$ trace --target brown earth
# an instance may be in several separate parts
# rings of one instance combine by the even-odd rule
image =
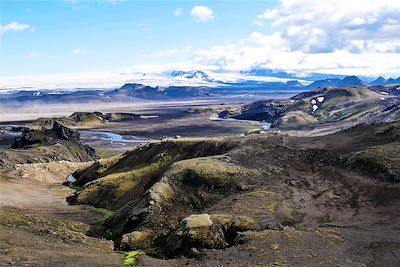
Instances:
[[[82,167],[86,163],[53,162],[49,163],[17,164],[13,170],[0,170],[0,266],[121,266],[123,256],[114,252],[110,241],[93,238],[85,235],[90,226],[103,219],[101,213],[93,209],[67,205],[65,198],[72,190],[62,185],[66,176],[77,168]]]

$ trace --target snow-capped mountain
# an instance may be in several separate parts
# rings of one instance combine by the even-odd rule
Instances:
[[[195,79],[208,81],[212,81],[212,79],[210,79],[209,75],[202,71],[198,70],[193,70],[195,71],[172,71],[170,75],[172,77],[179,77],[187,79]]]

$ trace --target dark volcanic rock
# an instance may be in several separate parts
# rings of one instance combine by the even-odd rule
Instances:
[[[11,147],[12,148],[17,149],[22,148],[36,144],[44,144],[42,145],[55,144],[58,140],[62,140],[74,142],[79,142],[80,138],[80,135],[78,131],[68,128],[64,126],[60,123],[55,120],[51,129],[39,130],[25,129],[22,134],[22,135],[17,137]]]
[[[13,164],[15,162],[21,163],[40,162],[46,162],[54,160],[62,160],[82,162],[86,161],[90,161],[98,159],[93,148],[83,144],[80,141],[80,135],[78,131],[69,128],[65,126],[57,121],[52,121],[53,125],[51,129],[42,129],[40,130],[25,128],[21,136],[16,137],[14,142],[11,147],[13,149],[2,151],[0,158],[1,165],[6,166]]]

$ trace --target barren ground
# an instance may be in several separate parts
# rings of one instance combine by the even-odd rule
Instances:
[[[114,252],[112,248],[112,243],[108,241],[92,238],[85,235],[88,226],[102,219],[99,212],[77,206],[68,206],[64,199],[72,190],[62,185],[66,176],[79,166],[75,163],[61,162],[53,162],[42,164],[29,164],[19,165],[12,171],[0,170],[0,266],[121,266],[123,256]]]

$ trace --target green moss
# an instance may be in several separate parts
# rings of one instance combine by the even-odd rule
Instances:
[[[221,186],[242,186],[244,182],[243,177],[250,175],[256,175],[255,171],[250,170],[243,167],[236,166],[229,161],[229,159],[223,156],[212,156],[208,157],[202,157],[180,161],[173,164],[171,168],[166,174],[167,177],[186,177],[190,180],[190,184],[196,185],[199,184],[205,184]]]
[[[144,254],[144,252],[140,251],[130,251],[132,252],[128,252],[125,258],[124,262],[124,266],[132,266],[136,265],[137,261],[139,256]]]
[[[287,112],[276,124],[283,127],[288,127],[301,126],[314,124],[318,122],[318,120],[314,117],[302,111],[290,111],[292,112]]]
[[[128,199],[128,195],[133,194],[135,190],[140,190],[146,183],[150,179],[159,175],[162,171],[162,165],[158,162],[149,165],[143,168],[124,172],[113,173],[103,177],[89,184],[77,193],[77,203],[93,205],[93,206],[109,208],[113,206],[113,203],[125,203]]]

